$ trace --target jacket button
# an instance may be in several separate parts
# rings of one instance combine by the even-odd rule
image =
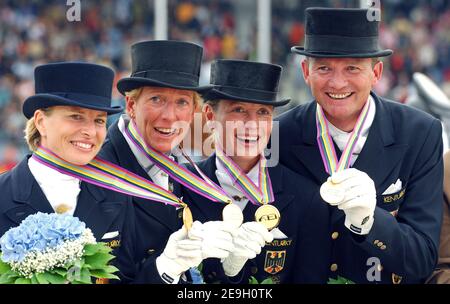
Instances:
[[[331,236],[333,240],[335,240],[339,237],[339,233],[337,232],[333,232]]]
[[[382,250],[384,250],[388,247],[386,245],[382,245],[380,248]]]
[[[334,263],[334,265],[333,263],[330,267],[330,270],[333,272],[337,271],[338,267],[338,265]]]
[[[379,240],[374,240],[373,244],[376,245],[379,243]]]
[[[155,251],[155,249],[148,249],[147,252],[149,255],[153,254]]]
[[[258,268],[256,267],[252,267],[251,270],[252,274],[256,274],[258,272]]]

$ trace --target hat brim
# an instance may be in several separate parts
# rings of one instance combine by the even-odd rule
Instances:
[[[92,105],[88,105],[74,100],[51,94],[41,93],[43,94],[37,94],[30,97],[25,100],[22,108],[24,116],[29,119],[33,117],[35,111],[42,108],[46,108],[59,105],[66,106],[73,106],[85,108],[95,110],[107,112],[108,115],[114,114],[122,112],[124,108],[121,106],[105,107]]]
[[[390,56],[393,52],[392,50],[388,49],[375,52],[365,53],[344,53],[322,52],[314,52],[306,51],[303,46],[295,46],[291,48],[291,52],[309,57],[322,58],[370,58],[383,57]]]
[[[187,86],[177,85],[148,78],[136,77],[127,77],[129,78],[124,78],[118,81],[117,86],[118,91],[123,95],[125,95],[125,92],[128,92],[134,89],[146,86],[166,87],[184,90],[189,90],[201,93],[205,92],[211,89],[213,86],[209,85],[205,86]]]
[[[258,99],[248,98],[244,96],[239,96],[227,93],[226,93],[215,88],[213,88],[203,95],[204,101],[208,100],[225,99],[243,101],[254,103],[267,105],[271,105],[275,107],[283,106],[289,103],[291,99],[284,99],[276,101],[268,100],[264,100]]]

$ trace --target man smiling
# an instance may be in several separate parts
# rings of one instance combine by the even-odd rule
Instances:
[[[281,162],[292,170],[310,178],[321,186],[320,193],[323,199],[328,202],[332,211],[330,237],[333,242],[332,259],[329,268],[331,277],[341,276],[359,283],[419,283],[424,281],[436,265],[442,214],[442,181],[443,175],[441,125],[439,121],[424,113],[377,96],[372,90],[382,75],[383,65],[379,58],[392,54],[392,50],[381,50],[378,45],[378,32],[379,22],[371,19],[368,9],[344,9],[310,8],[306,10],[306,31],[304,47],[293,47],[292,52],[307,56],[302,62],[302,70],[306,83],[312,91],[315,101],[300,106],[279,117],[280,125],[280,152]]]

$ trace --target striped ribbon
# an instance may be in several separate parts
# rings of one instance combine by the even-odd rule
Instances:
[[[335,172],[343,170],[350,167],[351,157],[355,148],[360,135],[369,112],[370,105],[370,101],[367,101],[360,114],[353,130],[342,154],[340,159],[338,161],[332,138],[329,132],[328,123],[326,119],[321,106],[317,103],[316,111],[317,140],[322,159],[326,172],[331,175]]]
[[[216,146],[216,156],[222,164],[226,172],[235,183],[235,184],[244,195],[255,205],[262,205],[270,203],[274,201],[274,196],[271,182],[267,166],[266,165],[267,161],[265,157],[261,155],[259,173],[259,187],[254,184],[253,182],[230,157],[226,156],[222,149]]]
[[[86,165],[75,165],[65,161],[49,150],[43,147],[39,147],[32,156],[36,161],[61,173],[74,177],[91,184],[117,192],[163,203],[178,207],[179,206],[185,207],[186,205],[177,196],[161,187],[127,170],[97,157]]]
[[[196,175],[190,171],[184,168],[164,154],[157,151],[148,145],[147,145],[135,124],[134,121],[130,121],[125,131],[126,135],[133,143],[149,160],[175,180],[191,190],[215,202],[222,202],[231,203],[231,200],[225,192],[218,186],[208,179],[206,181]]]

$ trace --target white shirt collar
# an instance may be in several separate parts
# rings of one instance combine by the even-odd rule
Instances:
[[[134,143],[130,140],[126,134],[126,128],[130,120],[127,114],[120,115],[118,122],[118,127],[120,131],[124,137],[134,155],[141,166],[149,176],[153,182],[167,190],[169,190],[169,178],[168,174],[163,171],[151,161],[147,157],[143,152],[136,147]],[[168,155],[173,160],[174,160],[174,156]]]
[[[362,125],[361,135],[354,150],[354,154],[359,154],[361,151],[364,145],[368,135],[376,113],[376,106],[372,96],[369,95],[368,102],[371,102],[367,118],[363,126]],[[343,151],[350,137],[351,132],[346,132],[339,129],[332,124],[327,120],[329,132],[331,136],[337,145],[340,150]]]
[[[217,169],[215,173],[220,185],[227,194],[232,198],[234,203],[240,207],[242,211],[248,202],[248,200],[245,196],[235,185],[235,181],[233,181],[231,177],[227,174],[224,167],[216,156],[215,163]],[[260,162],[258,162],[247,174],[250,180],[257,186],[259,186],[259,174]]]
[[[78,196],[80,189],[80,180],[71,176],[59,172],[42,164],[34,159],[33,157],[30,157],[28,161],[29,169],[44,193],[47,199],[55,211],[62,204],[66,205],[69,208],[67,213],[73,215],[76,208]]]

